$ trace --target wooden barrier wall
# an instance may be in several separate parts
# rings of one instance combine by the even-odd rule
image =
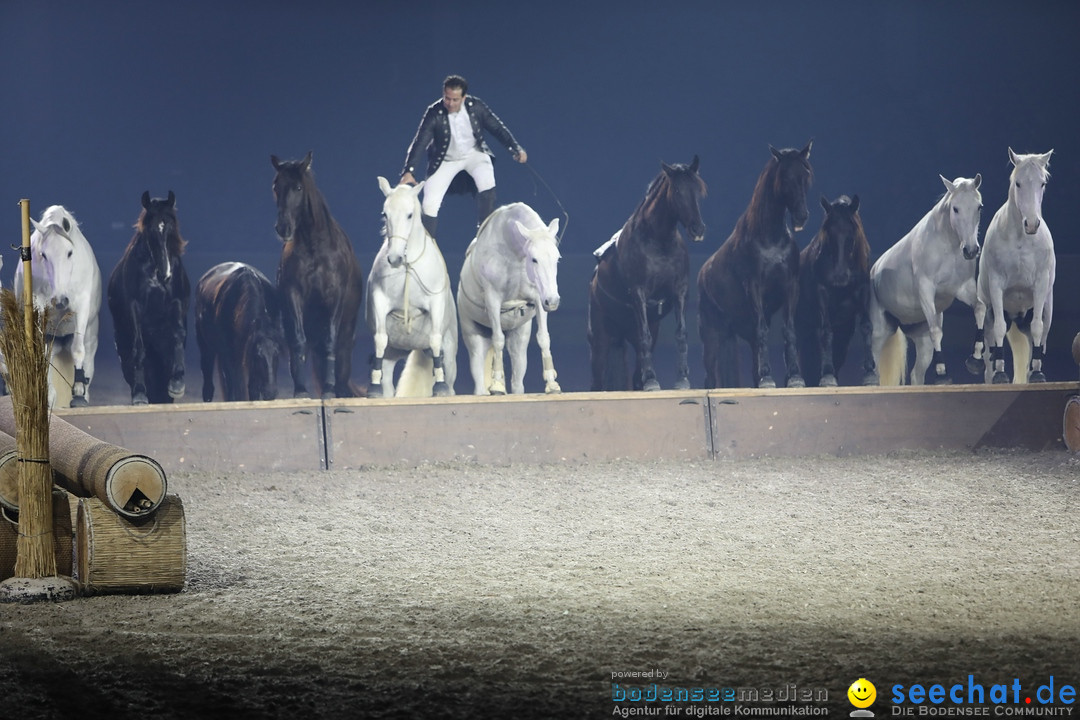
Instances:
[[[1062,413],[1069,398],[1080,394],[1080,383],[1053,383],[1027,386],[964,385],[928,388],[818,388],[799,390],[662,391],[654,393],[574,393],[552,396],[482,397],[464,396],[430,399],[285,400],[247,403],[191,403],[133,408],[116,406],[58,410],[56,414],[93,436],[155,458],[169,473],[186,468],[202,471],[299,471],[452,461],[492,464],[685,459],[701,460],[766,456],[879,454],[900,450],[971,450],[986,447],[1062,450]]]

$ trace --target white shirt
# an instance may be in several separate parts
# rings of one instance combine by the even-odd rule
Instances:
[[[448,114],[451,136],[451,141],[445,159],[451,161],[464,159],[475,149],[476,145],[468,112],[463,107],[457,112]]]

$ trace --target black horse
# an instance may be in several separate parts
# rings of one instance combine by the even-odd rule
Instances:
[[[661,163],[663,169],[650,184],[642,201],[614,238],[596,251],[598,264],[590,283],[587,331],[592,367],[592,390],[628,390],[625,346],[628,342],[636,351],[636,368],[633,380],[633,389],[659,390],[652,357],[660,320],[674,310],[677,359],[677,389],[689,388],[685,310],[689,281],[689,260],[687,247],[677,226],[681,222],[695,242],[702,242],[706,229],[700,214],[699,202],[706,192],[706,185],[698,174],[699,160],[696,155],[690,165]]]
[[[271,160],[276,172],[273,187],[277,208],[276,232],[284,244],[278,271],[277,284],[282,306],[285,337],[290,351],[290,369],[296,397],[306,397],[308,392],[302,376],[307,350],[311,349],[316,390],[324,398],[356,396],[357,392],[350,381],[352,356],[357,318],[362,299],[362,271],[347,236],[332,216],[323,195],[317,187],[311,170],[312,156],[310,151],[302,161],[282,161],[272,154]]]
[[[180,234],[176,212],[174,193],[170,190],[167,199],[152,198],[144,191],[141,201],[143,208],[136,225],[136,232],[110,277],[107,291],[108,305],[113,319],[116,345],[124,378],[131,388],[132,404],[169,403],[185,394],[185,353],[190,284],[181,259],[186,244]]]
[[[795,315],[798,298],[799,250],[786,220],[789,213],[796,232],[801,230],[808,218],[806,196],[813,174],[809,159],[812,141],[801,150],[770,148],[771,157],[758,178],[750,203],[738,220],[732,233],[716,252],[704,263],[698,275],[699,307],[699,331],[703,346],[706,388],[738,386],[737,338],[741,337],[749,343],[753,360],[753,382],[756,387],[776,387],[770,368],[767,339],[772,316],[782,308],[788,387],[804,387],[800,369],[795,328]]]
[[[195,294],[195,325],[203,379],[202,397],[205,402],[213,401],[215,363],[219,369],[224,401],[273,400],[277,398],[277,374],[279,357],[284,348],[281,314],[275,287],[268,278],[252,266],[238,262],[225,262],[210,268],[197,283]]]
[[[864,384],[875,384],[874,363],[870,345],[872,330],[868,309],[870,288],[869,263],[870,249],[859,213],[859,197],[842,195],[832,204],[823,195],[821,202],[825,215],[821,228],[800,256],[800,296],[796,318],[798,344],[804,380],[810,385],[835,386],[857,325],[863,334]]]

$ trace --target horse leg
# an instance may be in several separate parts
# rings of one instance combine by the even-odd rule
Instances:
[[[510,359],[511,374],[510,391],[514,394],[524,394],[524,378],[527,367],[527,350],[532,328],[532,321],[530,320],[509,331],[506,335],[507,341],[507,348]]]
[[[335,346],[336,370],[333,376],[336,396],[340,398],[355,396],[351,383],[351,369],[353,348],[355,344],[357,313],[347,309],[339,321],[339,329],[335,336]]]
[[[132,405],[145,405],[149,403],[147,391],[145,367],[146,361],[146,349],[141,324],[140,314],[136,303],[132,302],[130,306],[130,320],[132,324],[131,363],[132,378],[131,383]]]
[[[863,374],[862,385],[877,385],[879,380],[876,369],[875,358],[873,351],[873,322],[869,311],[871,290],[868,282],[864,283],[857,294],[858,311],[857,309],[858,324],[862,341],[863,365]]]
[[[755,284],[751,286],[749,294],[752,316],[754,320],[753,336],[750,341],[753,369],[753,382],[755,387],[764,388],[775,388],[776,384],[771,375],[768,350],[769,318],[765,317],[763,300],[760,287]]]
[[[930,278],[921,278],[918,283],[919,303],[927,323],[929,335],[933,350],[931,359],[935,372],[934,384],[946,384],[950,383],[942,353],[943,323],[943,313],[937,311],[935,302],[936,288]],[[923,367],[919,373],[917,382],[914,375],[911,384],[916,385],[924,384],[925,380],[924,373],[927,368]],[[920,346],[917,342],[917,351],[916,370],[920,364]]]
[[[290,373],[294,386],[294,397],[301,398],[309,396],[303,376],[304,368],[306,364],[306,349],[307,341],[303,323],[303,300],[296,288],[289,288],[283,306],[283,328],[289,350],[290,360]]]
[[[386,315],[383,311],[381,299],[373,295],[368,299],[372,306],[370,317],[375,317],[375,326],[373,334],[374,346],[374,353],[371,358],[371,372],[367,395],[370,398],[375,398],[393,395],[392,382],[393,364],[387,366],[384,362],[385,353],[388,343],[388,335],[386,327]]]
[[[910,384],[914,386],[920,386],[925,384],[926,373],[938,354],[934,349],[933,337],[928,328],[918,330],[909,335],[915,344],[916,352],[915,362],[910,374]]]
[[[838,385],[836,376],[837,370],[834,358],[834,333],[829,310],[829,299],[828,290],[825,286],[817,285],[815,298],[816,302],[814,311],[819,324],[817,335],[820,367],[820,376],[817,384],[822,387],[834,387]]]
[[[485,288],[485,305],[491,330],[492,357],[491,362],[491,384],[488,390],[493,395],[502,395],[506,394],[503,354],[505,346],[505,335],[501,325],[501,297],[491,288]]]
[[[85,371],[87,328],[84,314],[79,314],[76,318],[76,327],[71,344],[71,352],[75,373],[72,385],[72,395],[70,403],[71,407],[87,406],[88,381]]]
[[[652,357],[652,348],[654,340],[649,326],[647,304],[647,298],[643,287],[637,287],[631,295],[636,327],[636,350],[637,360],[635,378],[635,383],[640,383],[641,390],[648,391],[660,390],[660,386],[656,378]]]
[[[1029,337],[1032,343],[1031,370],[1028,380],[1033,383],[1046,382],[1046,377],[1042,370],[1042,363],[1046,347],[1046,342],[1051,324],[1053,306],[1052,289],[1050,283],[1050,276],[1047,272],[1037,282],[1034,289],[1034,303],[1032,313],[1032,319]]]
[[[798,278],[797,273],[789,284],[786,301],[784,308],[784,317],[783,334],[785,346],[785,363],[787,374],[785,383],[788,388],[805,388],[805,382],[802,377],[798,351],[798,344],[795,323],[796,312],[799,295]],[[823,316],[823,323],[828,327],[827,311]],[[827,357],[831,357],[831,327],[829,331],[830,335],[829,339],[830,353]]]
[[[687,289],[682,287],[676,296],[675,309],[675,337],[677,366],[676,379],[674,389],[685,390],[690,388],[688,360],[688,337],[685,316]]]
[[[196,330],[196,337],[200,355],[200,366],[203,380],[202,391],[203,402],[212,402],[214,397],[214,385],[213,376],[216,359],[216,346],[208,335],[208,331],[197,317]]]
[[[589,292],[589,305],[587,315],[587,341],[589,348],[592,383],[589,389],[594,392],[605,390],[605,372],[607,368],[609,351],[604,322],[603,310],[597,295],[597,279],[594,273]]]
[[[987,306],[984,298],[977,291],[972,307],[976,329],[972,355],[965,359],[965,366],[969,373],[976,376],[984,375],[986,371],[986,364],[984,359],[985,351],[985,325]]]
[[[990,317],[990,331],[988,341],[990,364],[987,373],[992,384],[1001,384],[1010,382],[1008,376],[1005,372],[1004,350],[1003,345],[1008,326],[1008,322],[1004,313],[1004,306],[1003,289],[1000,282],[991,274],[987,284],[987,292],[989,304],[986,310]]]
[[[538,345],[540,349],[543,368],[543,378],[545,382],[545,394],[561,393],[561,388],[556,380],[557,373],[554,367],[550,346],[550,336],[547,323],[548,313],[542,307],[538,306],[537,313],[537,329],[536,336]],[[522,374],[524,374],[525,353],[522,352]],[[528,339],[526,334],[526,345]]]

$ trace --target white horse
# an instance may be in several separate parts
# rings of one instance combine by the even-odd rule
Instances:
[[[541,351],[546,394],[560,392],[550,350],[547,315],[557,309],[560,301],[557,283],[558,243],[558,217],[546,226],[536,212],[526,204],[515,203],[497,208],[485,221],[468,249],[460,276],[457,295],[463,341],[468,351],[475,395],[506,394],[503,352],[508,347],[511,360],[511,392],[524,393],[524,378],[527,362],[527,350],[534,316],[537,322],[537,342]]]
[[[902,384],[907,354],[906,334],[912,338],[916,347],[916,360],[910,375],[911,385],[921,385],[931,362],[935,367],[936,383],[949,382],[941,352],[943,314],[956,298],[975,309],[976,303],[976,261],[980,252],[978,237],[982,200],[978,189],[981,183],[981,174],[972,179],[958,178],[952,182],[941,176],[946,193],[914,228],[883,254],[871,268],[871,285],[870,314],[873,328],[872,349],[882,385]]]
[[[454,298],[444,259],[434,238],[427,233],[421,222],[421,206],[418,196],[424,182],[413,187],[403,183],[393,188],[385,178],[378,177],[378,185],[386,197],[383,208],[384,240],[370,271],[366,293],[366,318],[375,343],[368,397],[395,396],[394,372],[398,359],[407,358],[397,386],[396,396],[445,396],[454,394],[458,329]]]
[[[1056,261],[1050,229],[1043,219],[1041,206],[1048,177],[1049,160],[1052,153],[1018,155],[1009,147],[1009,158],[1014,167],[1010,179],[1008,199],[995,214],[987,228],[978,279],[978,299],[988,313],[983,316],[977,315],[978,328],[983,329],[983,317],[991,319],[986,354],[992,362],[986,368],[986,381],[996,383],[1009,382],[1004,370],[1003,340],[1007,335],[1013,352],[1014,383],[1043,382],[1042,361],[1051,324]],[[1029,326],[1025,320],[1028,310],[1032,312]]]
[[[32,221],[34,229],[30,242],[31,256],[32,293],[35,306],[50,313],[50,321],[47,331],[52,343],[52,357],[50,377],[50,403],[67,402],[70,393],[70,407],[88,405],[90,383],[94,375],[95,357],[98,344],[99,316],[102,292],[101,272],[94,253],[72,214],[61,205],[53,205],[44,210],[40,221]],[[23,290],[23,265],[20,261],[16,266],[14,288],[17,297],[21,302]]]

